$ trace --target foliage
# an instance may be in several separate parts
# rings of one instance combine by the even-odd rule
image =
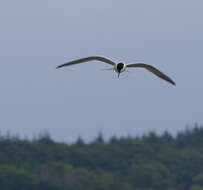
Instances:
[[[7,190],[22,190],[26,189],[33,190],[81,190],[85,189],[92,190],[160,190],[182,190],[186,189],[195,190],[203,190],[203,128],[197,126],[193,129],[188,129],[178,133],[176,137],[165,131],[161,136],[153,132],[136,138],[128,137],[117,138],[115,135],[106,143],[101,132],[98,136],[92,143],[85,143],[81,137],[73,144],[58,143],[53,141],[49,135],[41,136],[37,139],[31,141],[19,139],[8,134],[5,136],[0,136],[0,189]]]

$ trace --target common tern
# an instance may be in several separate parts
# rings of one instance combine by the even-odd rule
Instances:
[[[118,79],[120,75],[120,73],[126,71],[126,68],[144,68],[151,72],[160,78],[172,84],[172,85],[176,85],[174,81],[169,77],[154,67],[150,65],[142,63],[125,64],[121,62],[117,63],[114,62],[109,59],[105,58],[106,57],[96,56],[90,56],[92,57],[87,57],[71,61],[61,65],[60,65],[55,68],[59,68],[72,65],[81,63],[85,62],[94,61],[99,61],[104,62],[113,66],[112,68],[105,69],[108,70],[114,70],[117,74],[118,72]]]

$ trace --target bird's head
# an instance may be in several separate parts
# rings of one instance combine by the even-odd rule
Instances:
[[[125,64],[120,62],[121,63],[119,63],[116,65],[116,69],[117,73],[119,74],[124,71],[126,66],[125,65]],[[120,75],[118,75],[118,76],[119,76]]]

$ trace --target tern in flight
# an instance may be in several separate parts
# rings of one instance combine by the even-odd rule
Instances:
[[[125,69],[128,68],[144,68],[151,72],[160,78],[172,84],[172,85],[176,85],[174,81],[166,75],[154,67],[153,66],[142,63],[125,64],[120,62],[121,63],[116,63],[104,57],[98,56],[90,56],[92,57],[87,57],[71,61],[61,65],[60,65],[55,68],[59,68],[72,65],[81,63],[85,62],[94,61],[99,61],[104,62],[113,66],[113,68],[105,69],[108,70],[114,70],[117,74],[118,72],[118,79],[121,73],[127,70]]]

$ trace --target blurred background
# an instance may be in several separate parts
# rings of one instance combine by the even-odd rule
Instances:
[[[96,137],[100,130],[106,139],[114,135],[121,136],[136,136],[152,131],[162,133],[166,130],[175,135],[178,131],[196,123],[202,124],[203,90],[202,85],[203,55],[202,51],[203,47],[203,2],[199,0],[191,1],[187,0],[174,1],[176,0],[166,1],[157,0],[151,1],[121,1],[107,0],[99,1],[91,0],[81,1],[75,0],[47,1],[27,1],[23,0],[15,1],[1,1],[0,12],[0,125],[0,131],[4,134],[8,132],[29,138],[48,131],[54,140],[72,143],[80,136],[86,141],[90,141]],[[118,80],[116,74],[110,71],[101,71],[109,66],[99,62],[91,62],[67,68],[56,70],[56,66],[75,59],[93,55],[104,56],[118,62],[130,63],[141,62],[155,66],[167,74],[177,83],[175,87],[161,80],[145,70],[139,69],[132,70],[128,73],[124,73]]]
[[[203,100],[202,74],[203,66],[203,1],[197,0],[145,1],[129,0],[125,1],[117,0],[88,0],[84,1],[72,0],[62,0],[58,1],[50,0],[36,1],[20,0],[16,1],[2,0],[0,4],[0,178],[0,190],[7,190],[25,189],[34,190],[114,190],[203,190],[203,121],[202,114]],[[100,62],[91,62],[56,70],[56,66],[75,59],[95,55],[104,56],[116,62],[132,63],[141,62],[152,65],[164,72],[176,82],[177,86],[173,86],[148,72],[142,69],[132,69],[128,72],[122,74],[118,80],[116,74],[111,71],[102,71],[110,66]]]

